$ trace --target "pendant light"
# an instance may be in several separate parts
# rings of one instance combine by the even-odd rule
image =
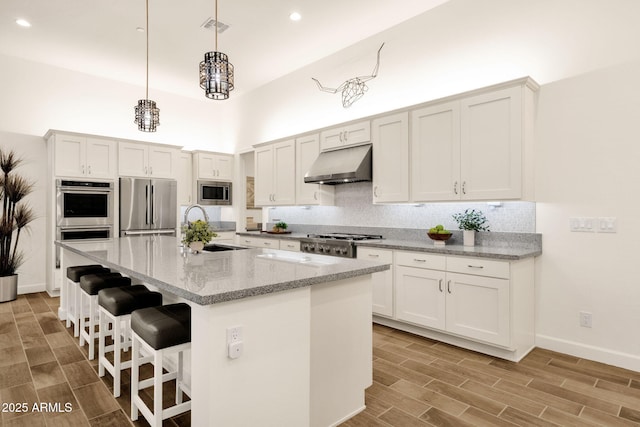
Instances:
[[[215,0],[215,50],[205,53],[204,60],[199,64],[200,83],[200,87],[205,90],[205,97],[216,100],[223,100],[228,99],[230,91],[234,89],[234,66],[230,63],[227,55],[218,51],[217,41],[218,37],[218,1]]]
[[[137,105],[135,108],[135,122],[138,126],[138,130],[145,132],[156,132],[156,127],[160,125],[159,120],[159,110],[156,106],[155,101],[149,99],[148,93],[149,69],[149,19],[148,4],[149,0],[146,0],[146,80],[146,99],[139,100]]]

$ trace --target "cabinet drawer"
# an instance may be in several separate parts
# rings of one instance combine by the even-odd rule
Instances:
[[[284,250],[300,252],[300,243],[299,241],[287,240],[280,240],[279,245],[279,249]]]
[[[396,258],[396,265],[400,265],[421,268],[441,270],[445,270],[446,264],[446,256],[434,255],[421,252],[406,252],[398,251],[395,256]]]
[[[357,246],[357,258],[362,260],[366,260],[375,261],[379,262],[393,264],[393,251],[391,250],[373,248],[363,247]]]
[[[259,238],[240,236],[238,243],[241,245],[245,245],[255,247],[277,249],[279,249],[279,240],[277,239]]]
[[[509,279],[509,263],[504,261],[498,261],[478,258],[462,257],[446,257],[446,265],[447,271],[466,274]]]

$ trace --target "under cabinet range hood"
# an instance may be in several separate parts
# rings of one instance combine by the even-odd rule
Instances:
[[[339,149],[331,151],[321,152],[304,177],[304,183],[312,183],[333,185],[361,181],[372,181],[372,144],[357,146]]]

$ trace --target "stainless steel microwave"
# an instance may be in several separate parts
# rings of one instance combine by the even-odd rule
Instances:
[[[227,182],[205,181],[197,180],[197,203],[203,205],[232,205],[232,182]]]

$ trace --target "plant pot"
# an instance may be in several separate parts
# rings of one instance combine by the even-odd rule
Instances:
[[[204,242],[196,241],[198,242],[191,242],[189,245],[189,247],[193,253],[197,253],[196,254],[202,251],[204,247]]]
[[[6,276],[0,276],[0,302],[6,302],[15,300],[17,297],[17,291],[18,277],[17,273],[12,275]]]
[[[474,230],[463,230],[463,245],[466,246],[474,246],[475,244],[475,235],[476,231]]]

